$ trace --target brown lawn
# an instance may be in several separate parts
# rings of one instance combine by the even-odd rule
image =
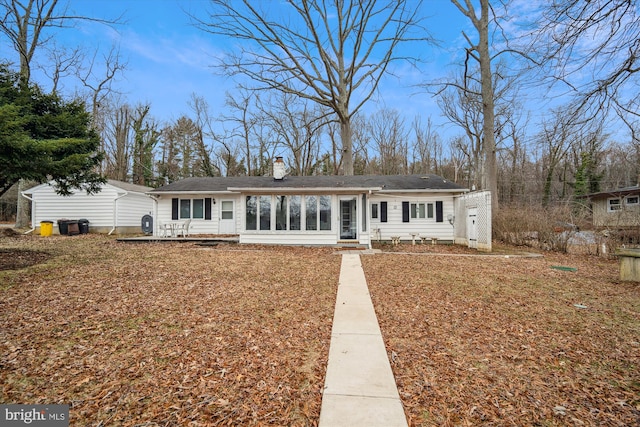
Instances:
[[[106,237],[88,236],[43,238],[39,236],[0,239],[0,261],[15,269],[29,264],[12,262],[7,250],[21,249],[17,256],[45,262],[17,270],[0,270],[0,403],[69,403],[72,426],[95,425],[148,426],[188,425],[317,425],[341,258],[328,249],[265,248],[250,251],[234,245],[205,248],[190,244],[125,244]]]
[[[109,426],[236,425],[317,426],[341,259],[330,249],[228,246],[205,248],[190,244],[124,244],[105,237],[91,235],[70,237],[0,237],[0,403],[70,403],[72,425]],[[383,248],[397,253],[361,257],[409,423],[413,426],[520,425],[554,426],[559,425],[613,426],[640,425],[640,285],[618,282],[615,260],[546,254],[544,259],[403,254],[399,252],[426,252],[458,255],[470,252],[460,247],[403,245]],[[576,272],[551,269],[551,265],[574,267]]]
[[[411,426],[468,426],[483,425],[506,426],[640,426],[640,284],[619,282],[617,261],[585,256],[567,256],[546,253],[544,258],[466,257],[392,254],[362,257],[364,268],[386,345],[393,362],[392,367]],[[578,268],[575,272],[552,269],[551,265]]]

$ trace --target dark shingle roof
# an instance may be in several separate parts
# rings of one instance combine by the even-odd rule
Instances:
[[[288,176],[281,180],[276,180],[272,177],[241,176],[237,177],[201,177],[187,178],[150,191],[150,193],[209,192],[218,192],[241,189],[306,189],[311,190],[316,189],[339,188],[360,189],[379,189],[383,191],[430,190],[461,192],[466,192],[465,188],[436,175],[429,174],[421,175],[387,175],[325,176]]]
[[[583,197],[588,197],[594,199],[600,198],[617,197],[629,195],[640,194],[640,185],[635,185],[637,186],[626,187],[613,190],[605,191],[594,193],[587,194],[587,195]]]

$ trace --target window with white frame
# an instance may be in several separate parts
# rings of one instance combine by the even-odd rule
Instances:
[[[175,221],[176,220],[201,219],[208,220],[212,220],[212,204],[213,198],[206,197],[204,198],[184,199],[172,198],[171,211],[171,219]]]
[[[298,231],[303,229],[311,231],[326,230],[331,230],[332,212],[331,195],[279,195],[273,196],[269,195],[257,196],[246,196],[245,213],[245,230],[253,230]]]
[[[257,230],[257,196],[246,196],[245,215],[245,230]]]
[[[640,203],[640,196],[636,195],[632,196],[627,196],[625,200],[625,204],[630,206],[639,205]]]
[[[289,196],[289,230],[297,231],[301,229],[301,219],[302,211],[301,200],[301,196],[297,195]]]
[[[271,230],[271,196],[264,195],[266,196],[259,196],[259,230]]]
[[[427,216],[426,215],[425,203],[411,203],[410,212],[411,210],[411,218],[414,219],[423,219]]]
[[[204,219],[204,199],[180,199],[180,219]]]
[[[621,210],[621,199],[619,198],[609,198],[607,202],[607,209],[609,212]]]

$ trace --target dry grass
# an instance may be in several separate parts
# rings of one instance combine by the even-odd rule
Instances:
[[[593,257],[546,254],[543,258],[487,258],[386,255],[362,258],[365,272],[388,351],[394,354],[393,369],[406,412],[412,426],[532,425],[543,426],[577,425],[596,426],[640,426],[640,285],[619,282],[617,262]],[[575,272],[552,269],[551,265],[578,268]]]
[[[0,403],[70,403],[72,425],[164,426],[169,425],[317,425],[321,400],[340,263],[331,249],[249,247],[233,245],[204,248],[189,244],[119,244],[108,238],[90,235],[71,237],[16,237],[0,239],[0,250],[20,249],[21,262],[0,273]],[[392,254],[361,257],[389,353],[394,355],[392,365],[411,426],[519,425],[561,425],[616,426],[640,424],[640,285],[618,282],[617,262],[598,258],[547,254],[544,259]],[[469,253],[464,247],[401,245],[394,252],[445,252],[456,256]],[[576,272],[551,269],[557,265],[577,268]],[[39,264],[27,267],[29,255]]]
[[[51,254],[48,262],[20,270],[0,272],[0,363],[1,403],[70,403],[71,425],[78,425],[316,425],[320,407],[340,261],[330,250],[277,248],[237,252],[230,246],[207,249],[187,244],[153,244],[131,245],[92,235],[71,237],[1,239],[0,247],[27,249]]]

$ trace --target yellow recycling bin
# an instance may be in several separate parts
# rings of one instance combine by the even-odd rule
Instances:
[[[52,235],[53,229],[53,222],[51,221],[41,221],[40,226],[40,235],[43,236],[47,237]]]

